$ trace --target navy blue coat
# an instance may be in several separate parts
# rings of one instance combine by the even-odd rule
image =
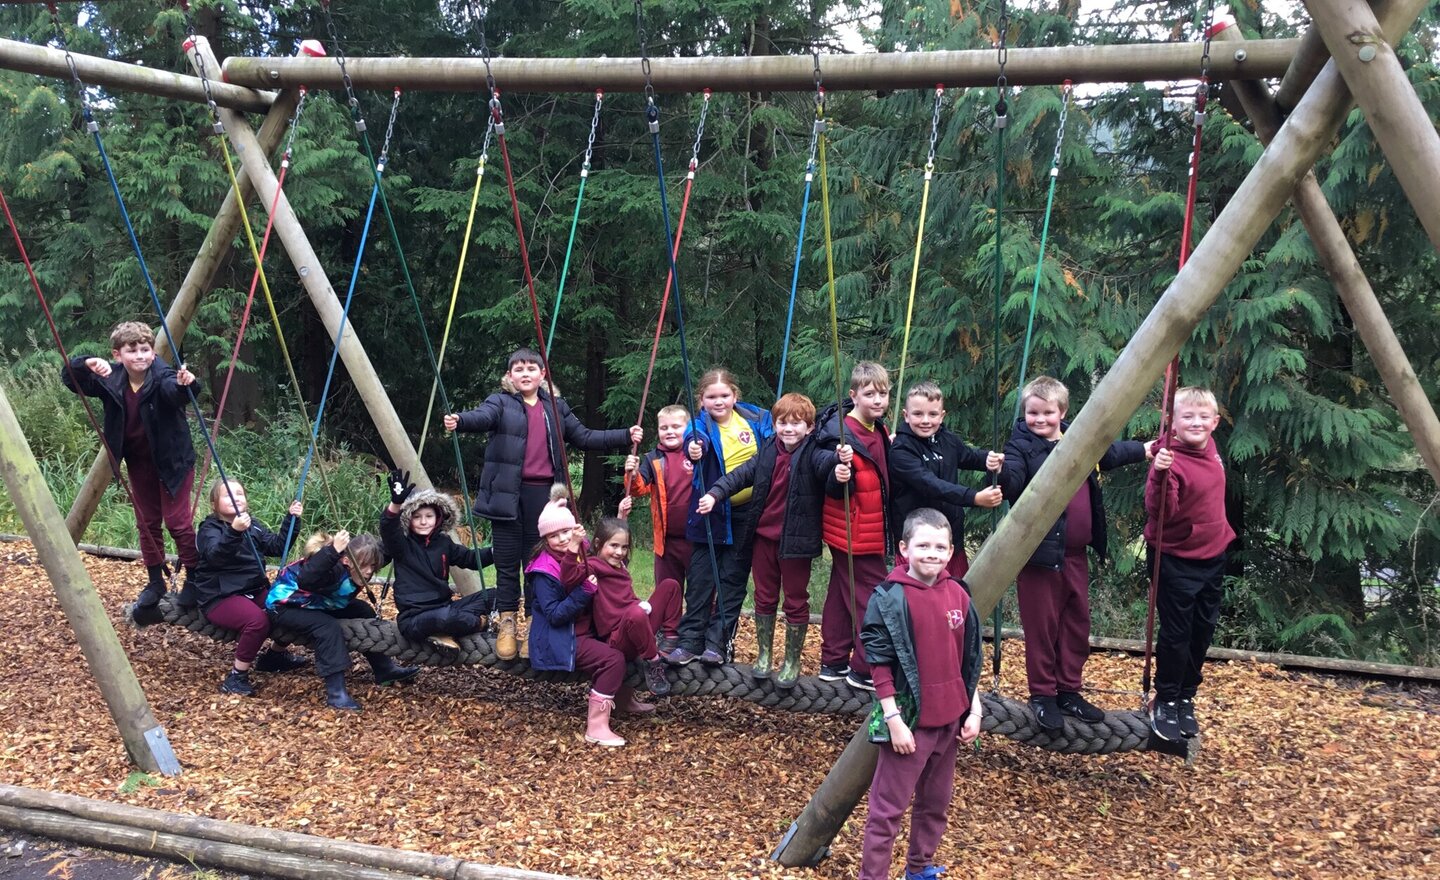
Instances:
[[[810,449],[813,439],[813,433],[800,440],[791,457],[784,523],[779,544],[780,558],[816,558],[822,551],[821,521],[824,496],[823,483],[817,479],[812,467]],[[742,548],[749,546],[759,521],[759,516],[769,496],[778,452],[779,439],[773,435],[763,440],[756,455],[736,469],[721,476],[711,488],[710,493],[726,499],[747,487],[754,487],[750,505],[760,505],[753,516],[747,517],[737,544]]]
[[[686,445],[692,440],[698,440],[704,448],[704,453],[694,472],[694,484],[686,526],[686,538],[694,543],[734,544],[738,541],[732,526],[732,506],[728,500],[719,501],[708,515],[702,517],[697,510],[698,500],[725,472],[719,427],[709,415],[702,410],[696,414],[685,436]],[[744,402],[736,402],[734,411],[744,418],[756,433],[757,445],[773,434],[773,422],[769,411]],[[707,519],[711,528],[705,528]]]
[[[574,671],[576,643],[573,621],[591,606],[593,596],[579,587],[566,592],[558,580],[558,562],[551,572],[542,558],[526,570],[527,582],[535,597],[528,635],[529,660],[531,667],[537,670],[562,671]]]
[[[975,490],[956,482],[957,472],[961,470],[984,472],[986,451],[969,446],[942,425],[929,439],[916,436],[908,424],[901,423],[890,448],[888,463],[893,490],[891,510],[891,532],[898,537],[901,533],[905,518],[914,510],[926,507],[935,509],[945,515],[951,527],[955,543],[963,547],[965,508],[974,506]]]
[[[493,521],[513,521],[519,517],[519,497],[528,432],[526,408],[521,393],[494,393],[474,409],[458,414],[458,430],[468,432],[488,432],[492,435],[486,445],[483,466],[473,505],[473,513]],[[553,472],[562,482],[565,471],[562,443],[567,441],[579,450],[616,451],[629,448],[630,440],[629,429],[592,430],[579,421],[563,398],[556,398],[553,410],[548,392],[543,388],[538,391],[540,404],[543,408]],[[563,430],[557,431],[553,423],[557,409]]]
[[[1013,503],[1028,486],[1058,441],[1047,440],[1034,435],[1021,418],[1016,424],[1004,450],[1005,460],[1000,480],[1004,497]],[[1059,571],[1064,564],[1066,515],[1062,513],[1027,563]],[[1108,532],[1102,494],[1096,470],[1092,470],[1088,477],[1093,530],[1089,544],[1103,561],[1108,555]],[[1115,441],[1107,450],[1098,463],[1098,471],[1107,471],[1121,466],[1143,462],[1146,458],[1146,445],[1139,441]],[[1069,422],[1062,422],[1062,433],[1069,428]]]
[[[196,457],[186,415],[190,395],[176,380],[176,373],[166,361],[156,356],[138,393],[141,416],[155,465],[166,490],[175,498],[195,463]],[[119,459],[125,459],[124,441],[126,408],[125,391],[128,375],[122,364],[111,361],[111,375],[102,379],[86,366],[87,356],[72,357],[68,368],[61,368],[62,383],[72,391],[102,400],[103,409],[103,431],[106,444]],[[189,387],[197,396],[203,388],[198,378]]]

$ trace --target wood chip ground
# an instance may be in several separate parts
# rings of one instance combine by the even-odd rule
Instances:
[[[257,675],[258,699],[227,697],[217,691],[230,649],[169,626],[138,631],[119,623],[122,608],[145,580],[141,565],[86,557],[87,567],[185,771],[182,776],[121,793],[131,769],[78,647],[31,547],[14,543],[0,549],[0,578],[10,617],[0,631],[0,778],[2,782],[348,840],[447,854],[508,866],[597,878],[849,878],[857,872],[865,810],[863,801],[816,870],[786,870],[766,859],[848,741],[857,719],[783,713],[719,698],[669,699],[652,718],[615,720],[629,746],[611,751],[583,743],[583,686],[527,683],[488,669],[435,669],[402,689],[376,689],[361,661],[351,679],[363,714],[331,712],[314,674]],[[970,877],[1440,877],[1440,694],[1435,689],[1293,674],[1266,665],[1226,663],[1210,667],[1199,708],[1206,735],[1195,767],[1149,753],[1076,758],[986,736],[979,752],[961,751],[949,830],[936,861]],[[1138,658],[1095,654],[1086,669],[1088,688],[1134,691],[1141,676]],[[1024,695],[1023,647],[1007,641],[1002,691]],[[1100,691],[1091,697],[1103,705],[1132,708],[1137,697]],[[741,660],[754,656],[748,622],[742,628]],[[817,665],[818,633],[812,627],[806,672]]]

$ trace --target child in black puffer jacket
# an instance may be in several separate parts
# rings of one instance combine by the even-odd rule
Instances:
[[[451,539],[448,533],[458,519],[458,509],[452,497],[430,489],[416,491],[408,472],[394,471],[390,476],[391,503],[382,511],[379,530],[385,552],[394,562],[393,589],[398,614],[397,623],[402,636],[412,641],[429,639],[455,648],[453,637],[471,634],[483,629],[485,613],[492,597],[484,590],[455,600],[449,577],[450,566],[478,570],[492,562],[493,555],[489,547],[473,550]]]

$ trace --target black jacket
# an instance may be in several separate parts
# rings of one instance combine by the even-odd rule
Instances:
[[[190,394],[177,383],[175,371],[164,360],[156,356],[138,393],[141,415],[155,465],[165,487],[172,497],[177,495],[188,473],[193,469],[196,458],[186,414]],[[61,378],[64,385],[75,392],[100,399],[103,405],[103,431],[106,444],[119,459],[125,459],[125,392],[128,375],[122,363],[112,362],[110,375],[102,379],[85,366],[86,357],[78,356],[70,359],[69,368],[62,368]],[[197,378],[190,388],[197,396],[203,387]]]
[[[236,532],[230,524],[214,513],[204,519],[196,531],[196,543],[200,561],[194,572],[197,599],[202,609],[227,596],[257,593],[263,598],[269,591],[270,581],[263,564],[263,557],[278,557],[284,555],[286,536],[298,534],[299,519],[287,514],[277,532],[272,532],[252,516],[251,527],[244,533]]]
[[[1047,440],[1034,435],[1022,421],[1018,420],[1004,449],[1005,461],[1001,475],[1001,486],[1005,498],[1013,503],[1030,484],[1058,441]],[[1062,513],[1027,563],[1059,571],[1064,562],[1066,516]],[[1108,533],[1102,494],[1096,470],[1092,470],[1088,477],[1093,531],[1089,544],[1103,561],[1108,555]],[[1115,441],[1098,462],[1098,471],[1106,471],[1122,466],[1143,462],[1146,458],[1146,445],[1139,441]],[[1062,422],[1062,433],[1069,428],[1069,422]]]
[[[453,540],[447,533],[456,520],[455,503],[448,497],[432,490],[418,490],[406,500],[397,514],[390,514],[387,508],[382,510],[379,531],[385,553],[393,562],[393,591],[399,622],[422,612],[445,607],[454,597],[448,573],[451,566],[477,570],[494,562],[491,548],[485,546],[477,552]],[[415,511],[422,506],[431,506],[440,511],[439,523],[430,535],[422,537],[410,531],[409,524]]]
[[[909,425],[902,422],[890,447],[888,465],[893,487],[890,527],[893,535],[900,536],[905,518],[916,509],[927,507],[937,509],[948,519],[956,547],[963,546],[965,508],[974,506],[975,490],[956,482],[958,470],[985,472],[986,451],[969,446],[942,425],[930,438],[922,438],[914,434]]]
[[[822,546],[821,522],[823,503],[823,487],[812,469],[811,452],[813,433],[803,438],[791,455],[784,523],[779,544],[780,558],[815,558],[821,554]],[[763,439],[756,455],[732,471],[721,475],[708,492],[723,500],[750,486],[754,486],[750,505],[756,505],[754,514],[744,518],[744,533],[736,536],[737,546],[744,550],[750,545],[770,491],[778,452],[779,437],[772,435]]]
[[[521,478],[528,431],[527,417],[522,395],[517,393],[494,393],[474,409],[459,414],[458,430],[468,432],[488,432],[492,434],[485,448],[484,462],[473,506],[474,513],[491,520],[510,521],[518,519]],[[555,429],[551,399],[546,389],[540,389],[538,405],[542,406],[550,445],[550,456],[555,475],[563,482],[564,469],[561,443],[565,441],[582,450],[607,451],[627,449],[630,444],[629,429],[593,430],[582,424],[562,397],[555,400],[563,430],[563,437]]]

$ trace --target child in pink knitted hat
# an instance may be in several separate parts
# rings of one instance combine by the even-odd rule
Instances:
[[[590,610],[600,583],[592,576],[579,578],[572,584],[562,584],[562,567],[583,571],[584,534],[564,498],[547,503],[538,518],[537,529],[541,540],[525,570],[528,585],[536,598],[529,633],[529,657],[531,666],[537,670],[580,671],[589,675],[591,683],[585,741],[613,748],[625,745],[625,740],[612,732],[608,722],[624,680],[626,662],[623,654],[595,636]]]

